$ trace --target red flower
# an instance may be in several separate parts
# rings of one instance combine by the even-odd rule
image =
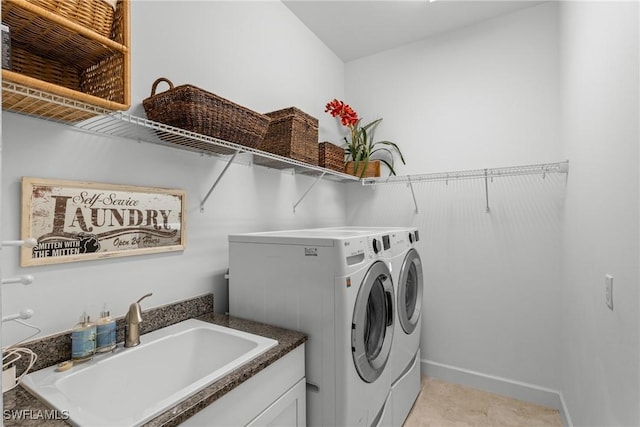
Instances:
[[[397,144],[390,141],[375,141],[374,136],[374,131],[383,118],[377,119],[363,126],[360,126],[360,120],[356,112],[348,105],[341,101],[334,99],[326,104],[325,111],[330,113],[332,117],[340,117],[341,124],[349,128],[351,139],[344,135],[345,147],[345,160],[353,161],[355,164],[355,170],[362,170],[363,175],[366,168],[359,168],[359,164],[367,165],[372,156],[384,163],[389,168],[392,175],[396,175],[393,166],[393,153],[397,153],[404,164],[404,159]]]
[[[348,105],[341,101],[334,99],[334,100],[326,104],[325,111],[330,113],[334,117],[339,116],[341,120],[341,124],[345,126],[352,127],[357,125],[358,119],[357,113]]]

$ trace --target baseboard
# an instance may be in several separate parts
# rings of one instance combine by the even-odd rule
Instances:
[[[560,414],[562,419],[563,425],[563,426],[568,427],[573,427],[573,424],[565,401],[563,397],[562,393],[559,393],[560,402],[561,402]]]
[[[561,393],[558,391],[526,383],[481,373],[428,360],[421,359],[421,372],[428,376],[490,392],[549,407],[559,410],[564,426],[568,427],[572,427],[571,419]]]

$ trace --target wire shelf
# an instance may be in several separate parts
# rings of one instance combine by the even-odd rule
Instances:
[[[93,133],[142,141],[218,157],[228,161],[233,156],[216,153],[216,147],[225,147],[240,153],[248,153],[269,161],[257,166],[290,171],[305,175],[322,176],[326,179],[340,182],[359,181],[355,176],[324,168],[229,142],[128,114],[107,109],[43,91],[9,81],[3,80],[3,110],[61,123],[73,125],[77,129]]]
[[[229,167],[239,153],[249,153],[254,165],[314,177],[315,180],[293,207],[294,211],[311,189],[321,179],[339,182],[358,182],[359,178],[351,175],[309,164],[296,160],[189,131],[118,111],[110,110],[36,89],[3,79],[2,91],[3,95],[3,110],[70,125],[79,130],[91,133],[147,142],[221,158],[227,163],[200,203],[200,210],[204,211],[205,203]],[[220,147],[226,147],[232,154],[220,154]]]
[[[544,179],[548,173],[559,173],[568,174],[569,164],[567,160],[562,162],[517,166],[497,168],[435,173],[418,175],[394,176],[379,178],[368,178],[362,180],[362,185],[367,186],[373,186],[381,184],[406,184],[410,188],[415,208],[415,214],[419,213],[417,200],[413,186],[413,184],[424,182],[457,180],[474,179],[483,179],[484,181],[486,212],[490,213],[489,194],[489,181],[493,182],[494,178],[511,176],[526,175],[541,175]]]
[[[111,110],[89,104],[66,97],[36,89],[4,79],[2,81],[2,100],[3,110],[66,124],[78,122],[97,115],[109,114]],[[3,72],[8,73],[5,69]]]
[[[339,182],[360,182],[364,186],[372,186],[384,184],[409,184],[417,213],[418,207],[412,184],[423,182],[474,179],[484,179],[487,206],[485,211],[489,212],[488,183],[495,178],[520,175],[540,175],[544,178],[549,173],[568,173],[568,161],[529,165],[412,175],[369,178],[361,179],[355,176],[309,164],[296,160],[189,131],[125,113],[106,109],[3,80],[3,110],[73,125],[76,129],[92,133],[147,142],[222,158],[228,163],[200,204],[203,211],[204,204],[238,153],[247,153],[260,158],[260,162],[253,162],[257,166],[292,171],[297,174],[312,176],[316,179],[294,206],[294,212],[296,207],[319,180],[324,179]],[[219,154],[220,146],[231,150],[232,155]]]
[[[217,147],[224,147],[238,153],[249,153],[262,158],[268,159],[271,166],[255,165],[262,167],[269,167],[281,170],[292,170],[296,173],[315,176],[323,175],[327,179],[341,182],[346,181],[359,181],[357,177],[331,170],[292,159],[207,136],[121,112],[116,112],[91,118],[75,125],[76,128],[95,133],[137,140],[195,152],[229,160],[232,156],[215,152]]]
[[[362,179],[362,185],[369,186],[383,184],[401,184],[416,183],[434,181],[448,181],[470,179],[492,179],[500,177],[523,175],[542,175],[543,177],[550,173],[568,173],[568,161],[560,162],[506,167],[469,170],[400,176],[394,176]]]

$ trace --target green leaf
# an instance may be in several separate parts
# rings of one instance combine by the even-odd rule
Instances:
[[[391,176],[392,175],[396,175],[396,173],[392,165],[384,159],[377,159],[379,160],[383,163],[389,168]]]
[[[360,163],[364,162],[366,166],[375,153],[385,152],[390,158],[390,162],[385,159],[381,159],[389,168],[391,172],[395,175],[395,171],[393,168],[394,152],[398,154],[403,164],[406,164],[404,157],[399,147],[396,143],[387,140],[379,141],[375,141],[375,131],[377,127],[381,122],[383,118],[379,118],[361,127],[362,119],[359,119],[356,125],[351,128],[351,142],[345,137],[346,146],[345,151],[345,158],[351,158],[357,171]]]

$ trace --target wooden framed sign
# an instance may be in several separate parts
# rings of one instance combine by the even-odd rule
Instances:
[[[185,246],[185,192],[181,190],[46,179],[22,177],[22,239],[34,237],[38,243],[34,248],[21,247],[21,266],[31,266],[183,250]]]

